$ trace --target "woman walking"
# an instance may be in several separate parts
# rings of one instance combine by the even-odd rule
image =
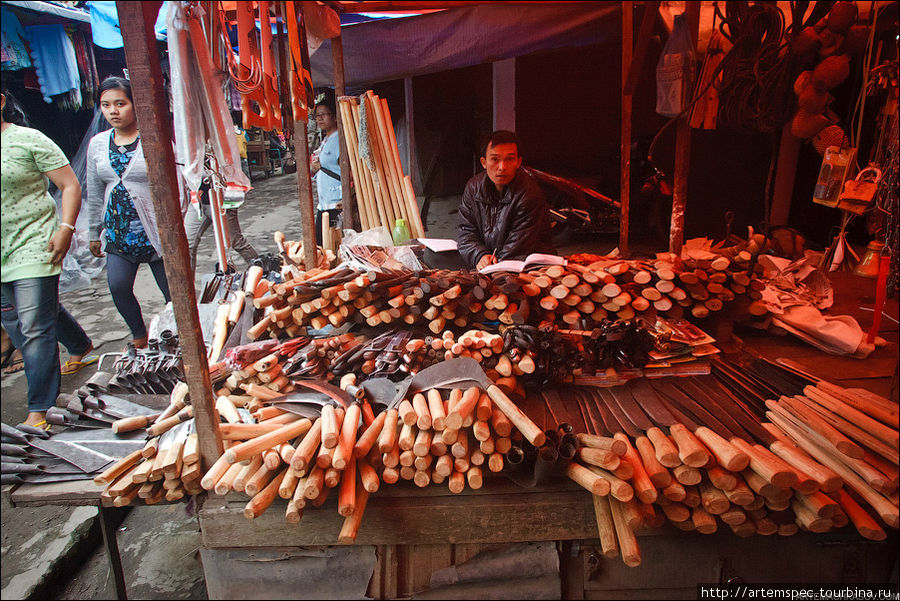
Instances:
[[[25,117],[8,100],[5,90],[0,97],[0,137],[2,144],[0,179],[2,183],[2,223],[0,227],[0,266],[2,270],[2,323],[14,346],[21,350],[28,387],[28,414],[25,425],[40,426],[45,424],[45,411],[54,405],[60,389],[60,369],[58,340],[72,353],[69,363],[83,364],[84,356],[93,349],[92,343],[78,323],[60,306],[58,286],[62,260],[69,248],[81,204],[81,187],[63,151],[41,132],[21,125]],[[55,202],[48,192],[45,176],[59,188],[62,194],[62,216],[58,216]]]
[[[171,299],[160,251],[160,245],[155,211],[151,199],[147,174],[129,81],[118,77],[107,77],[99,88],[100,109],[112,128],[93,137],[89,145],[87,163],[87,210],[90,232],[90,251],[97,257],[103,256],[102,250],[106,250],[108,283],[114,303],[130,330],[135,348],[147,347],[147,331],[139,303],[134,294],[134,282],[140,264],[148,264],[166,303]],[[105,229],[105,245],[101,250],[101,233]]]

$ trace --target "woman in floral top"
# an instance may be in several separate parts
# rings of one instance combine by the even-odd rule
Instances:
[[[147,175],[132,98],[130,82],[119,77],[109,77],[100,86],[100,109],[114,129],[99,134],[91,140],[88,152],[87,171],[87,211],[89,218],[91,252],[96,256],[102,256],[100,234],[104,229],[108,282],[114,303],[131,331],[135,348],[144,348],[147,344],[147,332],[140,306],[134,294],[134,283],[139,266],[145,262],[149,267],[167,303],[171,298],[161,255],[155,213],[151,200]]]

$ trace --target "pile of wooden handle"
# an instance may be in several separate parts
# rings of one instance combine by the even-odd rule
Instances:
[[[311,340],[288,352],[273,352],[253,362],[232,371],[216,391],[217,397],[230,397],[237,406],[244,406],[252,411],[258,409],[261,402],[281,396],[295,390],[295,386],[290,379],[294,377],[313,377],[321,379],[331,379],[330,363],[357,342],[352,333],[337,336]],[[307,341],[301,338],[296,341]]]
[[[383,226],[391,233],[397,219],[405,219],[412,238],[424,237],[424,230],[410,177],[403,174],[393,124],[386,99],[380,98],[370,90],[360,98],[350,97],[340,97],[338,103],[348,151],[353,179],[356,185],[357,204],[362,230]],[[365,103],[369,145],[375,170],[370,169],[362,154],[360,134],[360,102]]]
[[[193,408],[187,404],[187,385],[179,382],[171,394],[169,407],[157,416],[124,418],[113,423],[112,430],[117,433],[146,428],[148,440],[144,447],[131,453],[94,478],[94,483],[106,488],[100,495],[108,503],[116,507],[128,506],[138,499],[149,505],[164,501],[171,502],[202,492],[200,485],[202,470],[198,445],[198,436],[193,427]]]
[[[534,352],[515,349],[504,349],[504,340],[502,336],[481,330],[468,330],[457,337],[452,331],[446,330],[439,336],[424,338],[413,338],[406,344],[405,351],[401,356],[401,371],[413,374],[437,362],[462,357],[469,357],[480,363],[487,376],[499,386],[521,398],[525,396],[523,385],[517,378],[534,372],[536,368]]]
[[[805,390],[805,396],[769,401],[768,421],[761,424],[774,438],[767,446],[736,438],[714,441],[709,432],[688,437],[689,432],[671,428],[668,435],[656,428],[635,440],[619,432],[610,437],[578,433],[582,445],[575,460],[567,468],[567,476],[592,493],[603,554],[610,558],[621,556],[626,565],[636,566],[642,561],[634,531],[659,527],[666,521],[683,530],[695,530],[706,535],[717,531],[720,521],[739,536],[779,534],[786,537],[799,531],[824,532],[852,523],[863,538],[879,541],[887,538],[883,526],[898,529],[898,410],[896,404],[870,393],[845,389],[823,381]]]
[[[467,328],[484,321],[499,321],[505,325],[550,323],[587,330],[605,319],[628,319],[656,312],[679,318],[686,310],[698,318],[720,310],[737,295],[759,296],[758,281],[754,279],[745,256],[738,254],[734,260],[721,256],[699,267],[659,260],[652,264],[639,261],[609,260],[586,266],[570,263],[567,267],[553,266],[520,274],[496,273],[490,276],[466,271],[390,272],[357,272],[341,266],[330,270],[313,270],[282,284],[270,285],[253,301],[256,308],[265,308],[268,313],[247,332],[250,339],[298,335],[304,326],[319,329],[329,324],[338,327],[349,321],[375,327],[384,325],[425,326],[436,335],[448,328]]]
[[[338,539],[346,544],[355,540],[368,496],[378,490],[382,481],[389,484],[408,479],[420,487],[446,482],[452,492],[459,493],[467,486],[477,489],[482,486],[485,471],[500,472],[504,464],[503,453],[510,449],[515,429],[509,418],[494,405],[490,397],[478,388],[451,390],[446,400],[436,389],[416,394],[374,417],[366,403],[355,402],[347,408],[325,405],[314,422],[270,405],[254,413],[257,423],[241,423],[239,415],[224,411],[219,412],[228,423],[219,425],[228,449],[201,479],[203,489],[223,495],[236,490],[252,497],[243,512],[248,519],[259,517],[277,497],[288,500],[284,519],[289,523],[298,523],[307,504],[318,506],[323,504],[333,488],[338,490],[338,512],[347,519]]]

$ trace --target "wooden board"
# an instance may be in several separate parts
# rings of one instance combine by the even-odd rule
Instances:
[[[391,496],[380,492],[370,498],[356,544],[383,545],[402,545],[456,543],[492,543],[591,538],[597,533],[591,498],[582,488],[537,493],[522,488],[517,492],[450,495],[414,494]],[[285,501],[278,500],[260,517],[250,521],[242,515],[245,500],[208,498],[199,513],[203,544],[208,547],[257,547],[303,545],[336,545],[343,518],[337,514],[335,503],[331,498],[322,508],[307,508],[299,525],[289,525],[284,522]]]

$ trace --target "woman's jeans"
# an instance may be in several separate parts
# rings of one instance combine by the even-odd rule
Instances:
[[[62,343],[71,355],[81,355],[91,346],[91,341],[77,322],[59,303],[58,287],[59,275],[49,277],[24,279],[2,284],[2,323],[14,346],[22,352],[28,389],[28,408],[30,412],[44,412],[55,404],[60,388],[60,367],[58,343]]]
[[[147,331],[138,301],[134,294],[134,284],[137,272],[141,264],[132,262],[118,255],[107,252],[107,275],[110,292],[116,307],[130,329],[133,339],[147,338]],[[167,303],[171,300],[169,289],[165,273],[163,259],[148,263],[154,278]]]

